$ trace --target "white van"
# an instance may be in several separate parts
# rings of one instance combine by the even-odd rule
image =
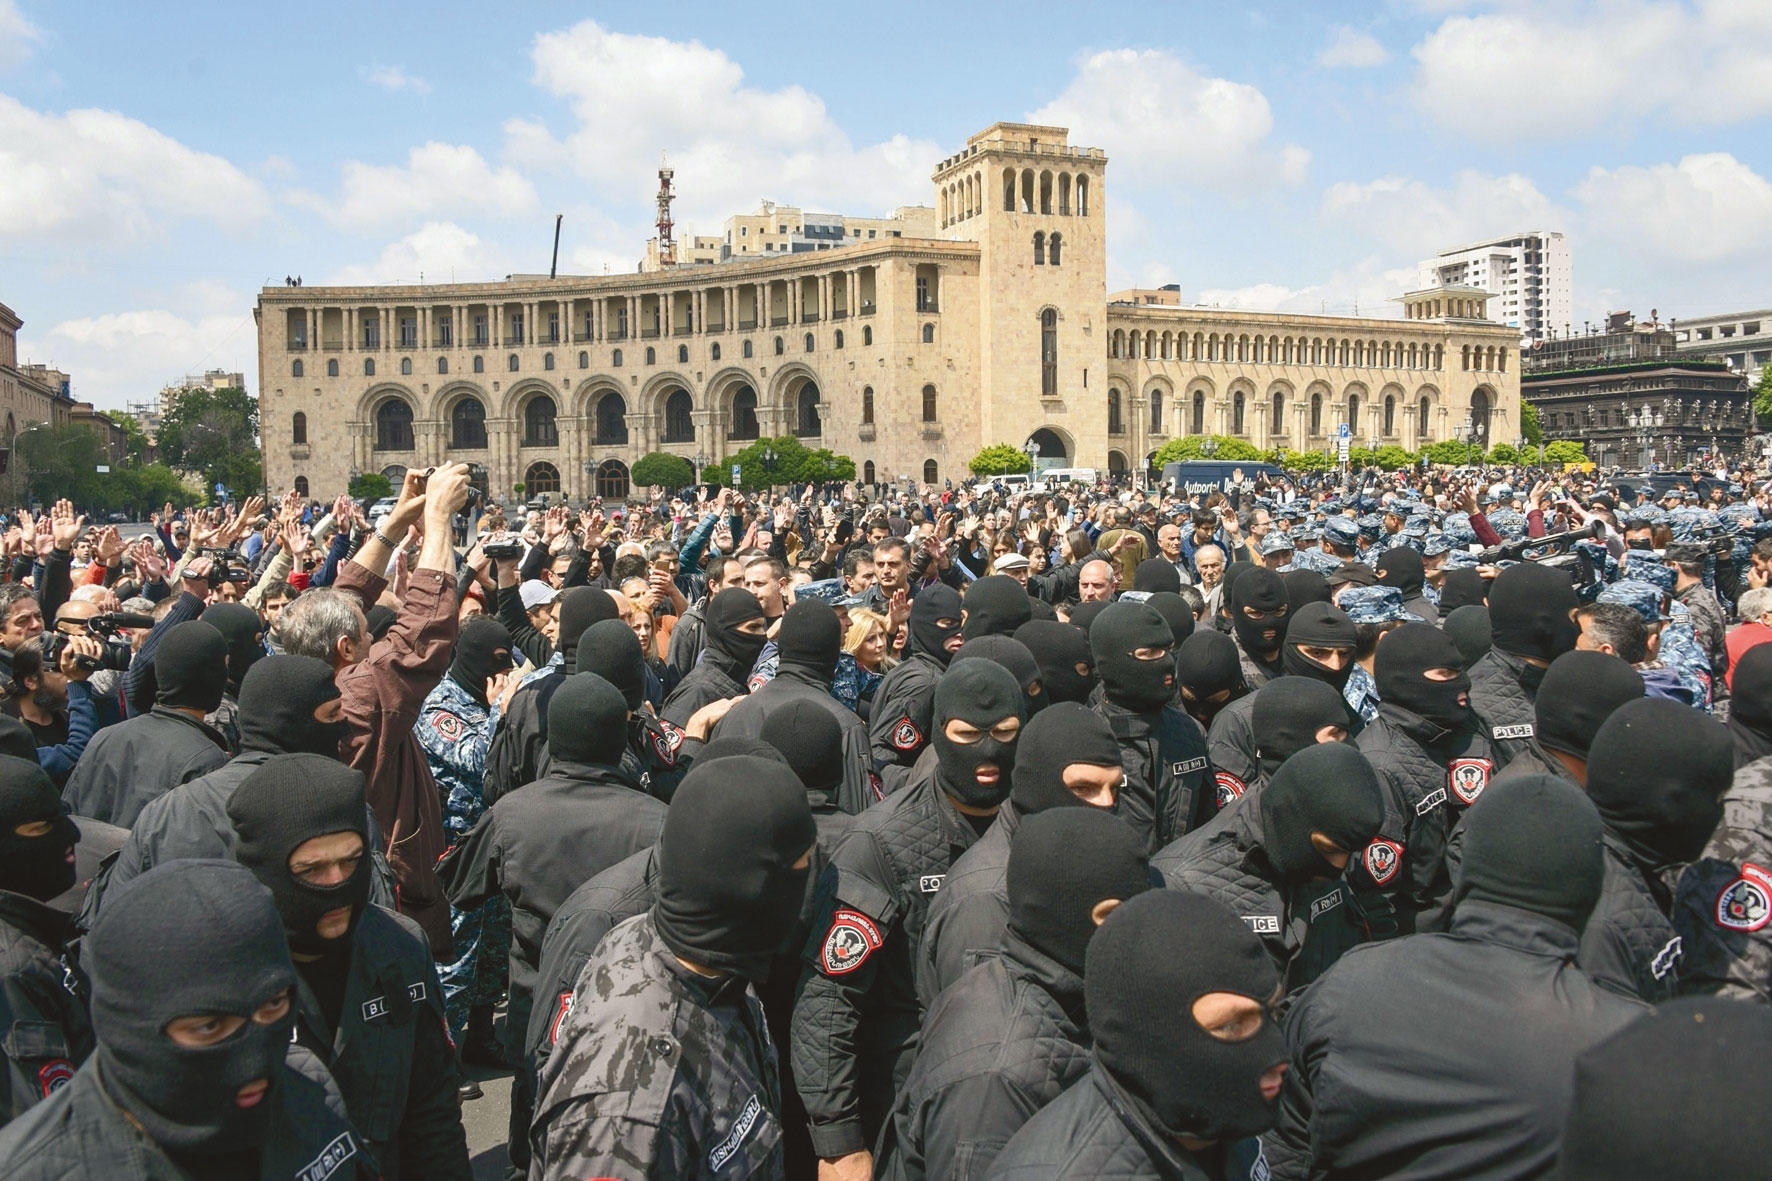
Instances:
[[[1099,480],[1097,469],[1078,467],[1055,467],[1046,469],[1039,473],[1041,479],[1050,485],[1071,481],[1093,485]]]

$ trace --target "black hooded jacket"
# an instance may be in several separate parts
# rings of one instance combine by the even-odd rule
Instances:
[[[921,652],[914,652],[888,671],[875,692],[868,730],[869,744],[874,765],[881,770],[891,766],[910,767],[930,741],[935,687],[945,667],[935,656]]]

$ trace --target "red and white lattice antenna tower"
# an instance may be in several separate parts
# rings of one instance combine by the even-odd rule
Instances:
[[[661,266],[672,266],[676,263],[671,208],[674,195],[672,184],[674,171],[669,165],[665,153],[661,152],[661,163],[658,171],[659,185],[657,200],[658,260]]]

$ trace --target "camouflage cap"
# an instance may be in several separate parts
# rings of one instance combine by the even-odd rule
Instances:
[[[1359,527],[1353,519],[1343,516],[1334,516],[1323,525],[1323,534],[1333,544],[1346,547],[1356,546],[1359,535]]]
[[[1388,586],[1376,585],[1363,587],[1353,587],[1343,592],[1337,604],[1355,624],[1380,624],[1405,621],[1408,617],[1400,589]]]
[[[1635,579],[1625,579],[1602,588],[1596,602],[1624,605],[1634,610],[1648,623],[1662,622],[1670,618],[1662,610],[1664,592],[1658,587],[1648,582]]]
[[[1296,548],[1295,543],[1288,533],[1278,530],[1272,530],[1262,539],[1260,551],[1263,556],[1283,552],[1292,552]]]

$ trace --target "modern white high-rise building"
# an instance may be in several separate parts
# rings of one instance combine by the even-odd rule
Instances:
[[[1523,345],[1568,333],[1572,318],[1571,255],[1562,231],[1529,231],[1442,251],[1419,265],[1421,286],[1468,286],[1496,293],[1489,310],[1491,318],[1519,329]]]

